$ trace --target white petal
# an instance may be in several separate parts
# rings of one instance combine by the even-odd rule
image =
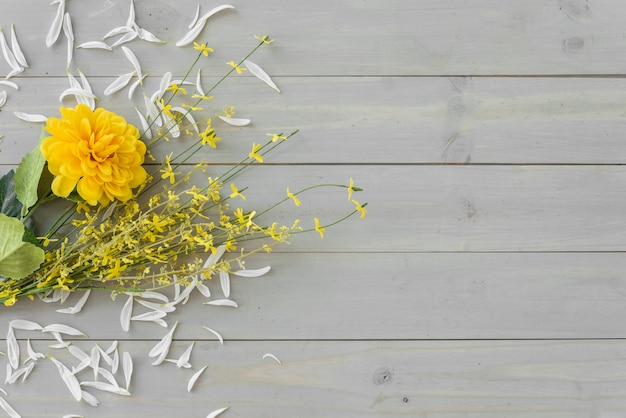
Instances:
[[[202,86],[201,81],[201,69],[198,69],[196,81],[196,85],[195,85],[197,93],[200,95],[205,96],[205,92]]]
[[[143,80],[147,77],[147,74],[144,74],[134,82],[131,85],[128,92],[128,96],[129,100],[132,100],[132,96],[134,95],[134,92],[139,85],[142,84]]]
[[[27,367],[25,372],[22,377],[22,384],[31,373],[34,368],[35,363],[33,362],[31,362]]]
[[[58,5],[56,13],[48,33],[46,37],[46,46],[51,47],[57,40],[61,30],[63,22],[63,18],[65,13],[65,0],[61,0]]]
[[[191,344],[179,358],[176,362],[176,366],[180,368],[184,366],[182,365],[188,364],[189,359],[192,351],[195,344],[195,342],[192,342]]]
[[[9,384],[13,384],[16,381],[22,376],[26,376],[27,377],[30,373],[34,367],[34,363],[31,362],[29,365],[16,370],[12,373],[6,381],[5,383]],[[25,379],[25,377],[23,377],[23,382]]]
[[[0,407],[12,418],[21,418],[20,414],[14,409],[11,406],[4,398],[0,397]]]
[[[263,355],[262,359],[270,358],[276,361],[277,363],[282,365],[282,362],[274,355],[270,353],[267,353]]]
[[[219,333],[212,329],[208,327],[204,326],[203,327],[203,328],[212,333],[216,336],[222,345],[224,344],[224,341],[222,337]]]
[[[70,415],[65,415],[61,418],[84,418],[84,416],[80,415],[72,414],[68,414]]]
[[[200,3],[198,3],[196,11],[194,17],[191,22],[188,26],[188,29],[191,29],[197,22],[199,17],[200,7]]]
[[[157,43],[164,43],[166,42],[162,40],[155,36],[154,34],[143,28],[138,28],[138,37],[143,40],[150,42]]]
[[[120,26],[122,27],[117,27],[113,29],[105,35],[103,36],[102,40],[104,40],[110,37],[111,37],[122,34],[126,34],[132,32],[134,32],[134,29],[130,26]]]
[[[99,374],[100,375],[104,377],[111,385],[119,387],[116,380],[112,373],[106,369],[102,368],[100,368],[98,372]]]
[[[205,304],[217,306],[225,306],[237,308],[239,306],[236,302],[229,299],[218,299],[220,300],[215,300],[203,303]]]
[[[223,10],[230,9],[235,9],[235,7],[234,6],[225,4],[220,6],[216,7],[208,12],[198,19],[198,21],[205,21],[215,14]]]
[[[81,311],[89,296],[91,291],[91,289],[87,289],[79,301],[74,306],[69,308],[61,309],[56,310],[56,312],[62,313],[75,314]]]
[[[119,354],[118,350],[115,350],[113,353],[113,363],[111,366],[111,373],[116,374],[119,367]]]
[[[146,109],[147,117],[153,120],[160,126],[159,123],[160,120],[159,115],[159,110],[157,106],[155,105],[154,101],[149,99],[145,93],[144,94],[144,102]]]
[[[251,74],[252,74],[272,88],[276,91],[280,92],[279,88],[276,85],[271,79],[269,75],[259,66],[253,62],[249,60],[244,60],[244,64]]]
[[[17,84],[13,82],[6,80],[0,80],[0,85],[5,85],[13,88],[17,90],[19,90],[19,88]]]
[[[65,35],[67,39],[67,61],[66,67],[70,68],[69,67],[73,57],[74,41],[74,36],[72,27],[71,20],[69,13],[65,13],[63,24],[63,30]]]
[[[135,70],[138,77],[138,78],[142,78],[142,74],[141,67],[138,60],[136,56],[131,49],[125,46],[122,46],[121,48],[127,58],[133,66]]]
[[[188,392],[191,392],[196,382],[202,373],[207,369],[208,365],[206,365],[202,368],[192,376],[188,382],[187,388]]]
[[[99,390],[113,393],[126,396],[128,396],[131,394],[127,390],[120,387],[103,382],[93,381],[95,382],[88,381],[79,383],[83,386],[91,387]]]
[[[133,371],[133,365],[132,358],[128,352],[123,352],[122,357],[122,365],[125,378],[126,388],[128,391],[131,381],[131,379]]]
[[[216,252],[211,254],[207,259],[204,264],[203,268],[207,269],[211,267],[214,264],[218,262],[218,261],[224,253],[226,249],[226,245],[220,245],[216,250]]]
[[[164,318],[167,314],[166,312],[160,311],[151,311],[146,313],[138,315],[131,317],[131,320],[140,321],[154,321],[158,319]]]
[[[19,67],[21,68],[14,69],[8,73],[5,77],[5,79],[8,79],[18,74],[19,74],[24,71],[24,69],[23,67]]]
[[[135,71],[129,73],[123,74],[118,77],[105,89],[104,94],[108,96],[124,88],[130,81],[135,74]]]
[[[166,295],[157,292],[151,291],[146,291],[139,293],[139,297],[146,299],[155,299],[160,301],[164,303],[168,303],[169,301]]]
[[[19,346],[12,327],[9,327],[6,338],[7,342],[7,354],[9,363],[13,369],[17,369],[19,365],[19,355],[20,351]]]
[[[93,91],[89,82],[87,78],[84,74],[79,68],[78,70],[79,76],[81,80],[82,86],[83,89],[89,92],[93,95]],[[95,108],[95,100],[98,97],[94,96],[92,97],[85,97],[85,99],[92,110],[96,109]]]
[[[87,403],[92,406],[97,406],[101,403],[100,402],[94,395],[85,391],[81,391],[81,398]]]
[[[12,51],[15,57],[19,64],[23,67],[29,67],[25,57],[21,48],[18,42],[15,30],[14,25],[11,25],[11,45]]]
[[[65,300],[69,297],[71,293],[69,290],[61,289],[54,289],[54,293],[58,293],[60,296],[60,302],[61,304],[65,302]]]
[[[4,90],[3,89],[0,93],[0,109],[6,103],[7,97],[7,92]]]
[[[77,46],[76,48],[87,49],[103,49],[105,50],[112,51],[112,50],[111,46],[101,41],[88,41]]]
[[[225,297],[228,298],[230,295],[230,278],[229,273],[223,270],[220,270],[219,273],[221,287]]]
[[[224,407],[224,408],[219,409],[212,412],[208,415],[207,416],[206,418],[214,418],[216,417],[228,409],[228,407]]]
[[[118,341],[116,340],[114,341],[113,341],[109,347],[104,351],[106,354],[110,354],[116,351],[118,345]]]
[[[16,117],[24,121],[29,122],[33,122],[37,123],[46,122],[48,118],[46,116],[38,114],[30,114],[22,112],[17,112],[17,111],[13,113]]]
[[[13,70],[22,69],[22,66],[18,62],[12,51],[10,50],[5,37],[4,33],[0,27],[0,46],[4,58],[7,63]]]
[[[152,132],[148,123],[144,115],[136,108],[135,109],[139,117],[142,128],[142,132],[141,136],[148,140],[152,139]]]
[[[80,384],[78,380],[70,370],[64,364],[52,357],[49,357],[52,362],[56,365],[60,375],[62,379],[70,391],[73,397],[78,401],[81,399],[81,391]]]
[[[130,323],[130,319],[132,315],[133,302],[134,298],[133,295],[129,295],[127,300],[122,309],[120,318],[121,326],[124,331],[129,331]]]
[[[76,336],[82,336],[86,337],[87,335],[81,331],[75,328],[62,324],[51,324],[44,327],[42,331],[45,332],[56,332],[69,335]]]
[[[95,100],[97,97],[91,92],[83,88],[76,88],[70,87],[62,92],[58,100],[62,103],[66,96],[71,96],[71,95],[75,96],[78,101],[80,97],[87,99],[91,98]]]
[[[130,7],[129,16],[126,23],[126,26],[132,26],[135,22],[136,16],[134,2],[135,1],[131,0],[130,3]]]
[[[195,40],[203,29],[206,24],[206,20],[202,20],[197,22],[177,43],[176,41],[176,46],[181,47],[187,45]]]
[[[200,134],[197,123],[191,112],[187,109],[185,109],[181,107],[172,107],[171,111],[175,111],[181,113],[189,122],[191,126],[196,132],[198,135]]]
[[[204,297],[209,298],[211,295],[210,288],[203,283],[199,281],[198,280],[195,284],[195,286],[198,290]]]
[[[68,347],[68,351],[76,358],[80,361],[91,360],[91,357],[81,349],[75,346],[71,345]]]
[[[169,313],[175,311],[176,309],[175,307],[169,304],[163,304],[145,301],[138,298],[137,302],[149,309]]]
[[[100,354],[100,358],[104,360],[109,367],[112,367],[113,364],[113,360],[111,356],[107,353],[97,344],[96,345],[96,346]]]
[[[222,115],[218,115],[219,118],[226,123],[230,125],[235,126],[241,127],[249,125],[252,121],[250,119],[242,118],[229,118]]]
[[[114,43],[110,46],[113,48],[120,45],[131,41],[137,37],[138,33],[133,30],[133,31],[127,33],[121,37]]]
[[[21,330],[32,331],[39,331],[43,330],[43,327],[37,323],[29,320],[26,320],[16,319],[9,322],[9,326],[12,328]]]
[[[94,380],[97,380],[98,373],[100,365],[100,351],[99,351],[97,346],[94,346],[91,351],[90,354],[90,361],[89,365],[93,370],[94,376]]]
[[[11,379],[12,373],[13,375],[13,369],[9,363],[7,363],[5,368],[5,372],[6,374],[4,383],[7,384],[8,384]]]
[[[161,363],[164,359],[169,349],[173,336],[173,334],[179,322],[176,322],[171,329],[152,349],[149,353],[149,357],[157,357],[157,360],[151,364],[157,365]]]
[[[259,269],[242,270],[236,271],[231,274],[233,274],[240,277],[259,277],[269,272],[271,268],[270,266],[266,266],[266,267]]]
[[[161,97],[165,92],[167,88],[169,88],[172,82],[172,73],[170,72],[165,72],[162,77],[160,81],[158,98],[160,99]]]
[[[45,358],[44,354],[39,352],[35,352],[33,348],[32,347],[30,339],[29,340],[28,338],[26,347],[27,349],[28,358],[34,361],[37,361],[38,359]]]

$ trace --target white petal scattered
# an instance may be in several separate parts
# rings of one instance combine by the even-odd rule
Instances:
[[[224,295],[227,299],[230,295],[230,288],[231,290],[230,281],[230,277],[227,271],[221,270],[220,269],[219,274],[221,287]]]
[[[129,48],[125,46],[120,47],[124,53],[124,54],[129,61],[133,66],[138,77],[138,78],[142,79],[143,76],[142,73],[141,67],[137,58],[133,51]]]
[[[119,351],[117,350],[116,349],[113,353],[112,361],[113,360],[111,367],[111,373],[116,374],[119,367]]]
[[[101,403],[100,402],[95,396],[90,393],[85,391],[81,391],[81,398],[87,403],[92,406],[97,406]]]
[[[65,0],[61,0],[58,4],[57,10],[55,16],[51,25],[48,33],[46,37],[46,46],[51,47],[57,40],[61,31],[64,16],[65,12]]]
[[[194,278],[194,283],[196,288],[204,297],[208,298],[212,295],[211,294],[209,287],[207,286],[197,278]]]
[[[3,56],[8,65],[14,70],[24,69],[18,62],[12,51],[10,50],[6,39],[4,33],[0,27],[0,47],[2,51]]]
[[[190,345],[181,356],[177,359],[176,364],[177,367],[180,368],[189,363],[189,359],[192,351],[195,344],[195,341],[190,344]]]
[[[11,25],[11,48],[14,55],[20,66],[25,67],[29,67],[28,63],[18,42],[16,34],[14,25]]]
[[[239,270],[232,273],[234,275],[241,277],[259,277],[268,273],[271,269],[270,265],[260,269],[253,269]]]
[[[165,43],[165,41],[160,39],[152,33],[149,31],[143,28],[138,28],[138,37],[143,40],[146,41],[156,43]]]
[[[17,118],[27,122],[32,122],[37,123],[46,122],[48,118],[46,116],[38,114],[32,114],[21,112],[17,112],[18,111],[14,112],[14,114]]]
[[[229,307],[238,308],[238,304],[234,301],[229,299],[218,299],[220,300],[215,300],[203,303],[205,304],[217,306],[227,306]]]
[[[5,80],[0,80],[0,85],[3,85],[14,88],[14,89],[19,90],[19,86],[15,83],[11,81]]]
[[[128,390],[130,386],[132,374],[133,372],[133,364],[131,355],[127,352],[123,352],[122,357],[122,363],[123,371],[125,379],[125,384],[126,382],[125,388]]]
[[[226,245],[220,245],[216,250],[216,252],[211,254],[207,259],[204,264],[203,268],[207,269],[211,267],[212,265],[216,264],[224,253],[226,249]]]
[[[7,354],[9,363],[13,369],[17,369],[19,365],[19,355],[20,351],[19,346],[12,327],[9,327],[7,334],[6,340],[7,344]]]
[[[207,416],[206,418],[214,418],[216,417],[228,409],[228,407],[224,407],[224,408],[219,409],[212,412],[208,415]]]
[[[196,92],[200,95],[204,96],[206,95],[201,82],[201,69],[198,69],[195,86],[196,88]]]
[[[65,13],[63,24],[63,30],[65,35],[67,39],[67,62],[66,67],[69,68],[71,62],[73,57],[74,41],[74,37],[73,30],[69,13]]]
[[[198,371],[189,379],[187,387],[188,392],[191,392],[196,382],[202,373],[207,369],[208,365],[206,365]]]
[[[111,46],[101,41],[88,41],[77,46],[76,48],[85,49],[101,49],[105,50],[112,51],[112,50]]]
[[[8,73],[5,77],[5,79],[8,79],[18,74],[19,74],[24,71],[24,68],[20,67],[21,68],[14,69]]]
[[[94,346],[91,351],[90,354],[90,359],[89,366],[92,368],[94,376],[94,380],[97,380],[97,377],[99,373],[100,361],[100,351],[97,346]]]
[[[58,348],[65,348],[69,346],[70,344],[69,342],[65,342],[62,338],[60,333],[56,331],[50,331],[50,332],[53,336],[59,343],[54,345],[51,345],[48,347],[57,349]]]
[[[21,416],[4,398],[0,397],[0,407],[12,418],[21,418]]]
[[[191,22],[188,26],[188,29],[191,29],[197,22],[199,17],[200,9],[200,3],[198,3],[194,17]]]
[[[166,312],[162,311],[151,311],[146,313],[138,315],[131,317],[131,320],[136,321],[156,321],[156,320],[164,318],[167,314]]]
[[[104,94],[108,96],[126,87],[132,78],[135,74],[135,71],[129,73],[123,74],[118,77],[105,89]]]
[[[133,302],[134,298],[132,294],[129,294],[127,300],[122,309],[120,317],[121,326],[124,331],[129,331],[130,323],[130,319],[132,315]]]
[[[60,309],[56,310],[56,312],[68,314],[75,314],[81,311],[83,306],[84,306],[90,294],[91,290],[92,289],[87,289],[77,303],[73,306],[68,308]]]
[[[223,10],[230,9],[235,9],[235,7],[231,5],[226,4],[216,7],[208,12],[198,19],[198,22],[203,21],[205,21],[215,14]]]
[[[48,357],[56,366],[62,379],[70,391],[73,397],[78,401],[81,399],[81,389],[80,384],[78,380],[75,375],[71,372],[69,368],[59,361],[52,357]]]
[[[122,27],[117,27],[113,29],[103,36],[102,40],[104,40],[110,37],[116,36],[122,34],[126,34],[131,32],[135,32],[132,26],[120,26]]]
[[[270,353],[265,353],[262,358],[265,359],[270,358],[274,360],[279,364],[282,365],[282,362],[274,355]]]
[[[224,344],[224,341],[222,336],[216,331],[206,326],[203,326],[203,328],[212,333],[216,336],[222,345]]]
[[[161,121],[159,115],[160,113],[158,108],[155,104],[153,99],[152,101],[144,92],[144,102],[146,109],[147,118],[153,120],[158,126],[162,126]]]
[[[86,99],[82,102],[87,103],[87,99],[92,99],[94,100],[98,98],[90,91],[86,89],[82,88],[78,88],[70,87],[62,92],[58,100],[61,102],[68,96],[75,96],[80,103],[80,99],[82,98]]]
[[[119,387],[119,386],[113,374],[108,370],[104,368],[99,368],[99,372],[98,370],[99,375],[103,376],[111,385]]]
[[[251,74],[252,74],[259,79],[275,90],[275,91],[280,92],[280,90],[272,80],[268,74],[259,66],[253,62],[249,60],[244,60],[244,64]]]
[[[128,396],[131,394],[127,390],[120,387],[108,383],[96,381],[86,381],[84,382],[80,382],[80,385],[94,388],[99,390],[113,393],[126,396]]]
[[[84,418],[84,416],[80,415],[72,414],[68,414],[70,415],[65,415],[61,418]]]
[[[176,42],[176,46],[181,47],[187,45],[195,40],[203,29],[206,24],[206,20],[202,20],[197,22],[180,40]]]
[[[109,347],[105,350],[103,351],[107,354],[110,354],[118,350],[116,350],[118,346],[118,341],[116,340],[114,340]]]
[[[35,361],[39,359],[45,358],[45,355],[42,353],[34,351],[32,347],[30,339],[28,339],[27,342],[26,346],[28,357],[28,359]]]
[[[34,368],[35,363],[33,362],[31,362],[26,368],[26,369],[22,376],[22,384],[26,379],[31,373]]]
[[[165,304],[151,302],[139,299],[137,299],[137,302],[149,309],[150,309],[167,313],[173,312],[177,309],[169,303]]]
[[[149,357],[158,357],[151,365],[157,365],[161,363],[165,358],[169,350],[173,336],[173,334],[179,322],[175,322],[171,329],[152,349],[149,353]]]
[[[75,336],[82,336],[86,337],[87,335],[81,331],[75,328],[62,324],[51,324],[44,327],[42,331],[45,332],[55,332]]]
[[[167,88],[169,88],[172,82],[172,73],[170,72],[165,72],[161,78],[159,86],[158,95],[158,99],[160,99],[165,92]]]
[[[12,328],[21,330],[30,331],[39,331],[43,330],[43,327],[39,324],[33,321],[28,320],[16,319],[9,322],[9,326]]]
[[[135,82],[133,82],[129,88],[128,95],[129,100],[132,100],[132,98],[134,94],[134,92],[139,85],[142,84],[143,80],[147,77],[147,74],[143,74],[142,77],[138,78]]]
[[[130,2],[130,7],[129,16],[126,23],[126,26],[130,27],[135,23],[136,15],[134,3],[134,1],[132,0]]]
[[[75,346],[71,345],[68,347],[68,351],[76,358],[80,361],[90,360],[91,358],[90,356],[81,349]]]
[[[251,120],[246,118],[232,118],[226,117],[222,115],[217,116],[223,121],[228,124],[234,126],[241,127],[249,125],[251,122]]]
[[[12,384],[16,382],[20,377],[23,377],[23,382],[25,379],[30,373],[34,367],[34,363],[32,361],[29,365],[16,370],[14,372],[7,376],[7,379],[5,381],[6,384]],[[10,365],[7,365],[7,373],[9,373],[10,369]]]
[[[155,299],[160,301],[164,303],[168,303],[169,301],[168,297],[164,294],[152,291],[144,291],[139,294],[140,297],[144,299]]]
[[[0,93],[0,108],[3,107],[6,102],[7,98],[7,92],[4,90],[3,89]]]
[[[138,35],[138,33],[137,32],[133,30],[133,31],[126,33],[115,42],[111,45],[112,48],[131,41],[135,39]]]

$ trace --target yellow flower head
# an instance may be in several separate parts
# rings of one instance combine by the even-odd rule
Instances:
[[[80,104],[75,108],[60,108],[61,118],[48,118],[45,128],[50,135],[42,141],[41,151],[48,164],[49,171],[56,177],[52,183],[52,191],[56,196],[66,197],[76,188],[79,195],[90,205],[105,204],[115,200],[126,201],[132,197],[132,189],[147,181],[147,173],[142,166],[146,151],[146,146],[139,138],[139,132],[135,126],[128,124],[124,118],[110,111],[100,108],[93,111],[85,104]]]
[[[316,217],[314,219],[315,226],[315,230],[319,233],[321,238],[324,238],[325,227],[321,226],[319,219]]]

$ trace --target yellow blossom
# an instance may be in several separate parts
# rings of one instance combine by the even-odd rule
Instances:
[[[318,218],[316,216],[314,219],[315,226],[315,230],[319,233],[321,238],[325,238],[324,237],[325,228],[321,226]]]
[[[182,105],[183,108],[190,109],[192,111],[199,111],[204,109],[201,107],[191,105],[184,103]]]
[[[252,151],[248,154],[249,159],[254,159],[260,163],[263,163],[263,159],[262,155],[258,154],[258,151],[261,149],[262,145],[260,144],[253,143],[252,147]]]
[[[172,154],[166,156],[165,167],[159,171],[164,174],[160,175],[162,179],[169,179],[170,183],[173,184],[175,183],[175,175],[177,174],[181,174],[178,172],[174,172],[171,166],[171,157]]]
[[[270,37],[266,35],[262,37],[255,35],[254,38],[264,43],[265,44],[270,44],[275,41],[274,40],[269,38]]]
[[[282,140],[286,140],[289,138],[281,133],[282,134],[270,133],[269,133],[265,135],[267,136],[271,136],[272,137],[271,141],[273,142],[277,142],[279,139]]]
[[[48,118],[46,125],[46,129],[50,135],[41,142],[41,151],[48,164],[48,169],[55,177],[52,183],[52,191],[56,196],[67,197],[75,189],[88,204],[93,205],[100,203],[104,205],[114,200],[127,201],[132,197],[132,189],[146,182],[147,174],[142,166],[146,151],[146,146],[139,138],[139,132],[136,127],[127,123],[123,117],[101,108],[92,111],[87,105],[81,104],[74,108],[60,108],[61,118]]]
[[[191,97],[195,99],[199,99],[203,100],[208,101],[213,99],[213,96],[210,96],[202,95],[195,93],[197,94],[193,94]]]
[[[211,125],[211,119],[207,119],[207,126],[203,132],[199,134],[200,138],[200,143],[203,145],[209,145],[215,149],[217,142],[221,141],[221,138],[217,137],[215,132]]]
[[[184,95],[188,94],[187,93],[186,89],[182,87],[175,83],[174,83],[165,89],[168,91],[172,91],[174,95],[180,93]]]
[[[354,184],[352,176],[349,180],[348,193],[348,199],[350,202],[352,195],[353,191],[355,190],[353,188]]]
[[[230,194],[230,198],[232,199],[236,197],[240,197],[244,200],[246,200],[246,197],[242,194],[240,192],[237,188],[234,183],[231,183],[231,187],[232,193]]]
[[[215,51],[211,48],[209,46],[208,48],[206,43],[200,44],[196,42],[194,42],[194,49],[198,50],[199,51],[206,57],[210,56],[209,55],[209,53],[213,53]]]
[[[362,220],[366,215],[366,211],[365,206],[368,204],[366,203],[362,205],[356,200],[352,199],[352,202],[355,204],[356,208],[355,210],[359,212],[360,212],[361,216],[360,217]]]
[[[226,63],[231,66],[239,75],[243,73],[243,71],[247,70],[247,69],[240,66],[233,61]]]
[[[292,199],[295,205],[295,206],[299,207],[301,203],[299,199],[292,193],[291,193],[289,188],[286,189],[286,190],[288,198]]]

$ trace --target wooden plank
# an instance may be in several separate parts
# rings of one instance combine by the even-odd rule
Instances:
[[[626,8],[621,0],[609,0],[591,3],[583,0],[565,0],[550,2],[539,0],[520,2],[513,0],[453,0],[427,1],[397,0],[343,1],[323,0],[310,4],[272,0],[264,2],[262,7],[255,1],[239,1],[236,11],[223,12],[209,21],[199,40],[208,41],[216,50],[214,57],[219,64],[242,57],[254,42],[251,35],[268,34],[277,39],[276,44],[258,60],[272,75],[387,75],[622,74],[625,65],[626,47],[623,41]],[[136,1],[137,23],[168,42],[164,45],[151,45],[138,41],[130,43],[142,62],[154,62],[157,72],[170,71],[184,73],[189,48],[178,49],[174,45],[185,33],[195,11],[197,1],[181,0],[174,5],[167,2]],[[4,0],[2,25],[6,28],[14,22],[26,54],[33,64],[25,76],[65,75],[65,40],[64,36],[49,50],[43,42],[55,12],[55,7],[43,4],[25,9],[20,0]],[[73,18],[77,44],[100,39],[111,29],[125,24],[128,16],[128,2],[105,2],[92,0],[68,3],[67,10]],[[129,67],[121,54],[114,54],[115,59],[98,59],[112,54],[101,51],[77,51],[74,64],[90,74],[118,75]],[[3,62],[1,72],[9,71]]]
[[[232,299],[240,305],[238,309],[204,305],[205,299],[196,291],[188,304],[179,306],[166,319],[170,326],[180,320],[175,336],[181,339],[216,339],[202,327],[208,326],[220,333],[226,341],[239,340],[313,339],[380,340],[409,339],[622,338],[626,313],[623,306],[626,287],[620,280],[626,263],[621,253],[417,254],[274,254],[248,259],[249,269],[272,265],[272,272],[262,278],[248,279],[232,277]],[[94,293],[90,298],[84,311],[75,316],[54,313],[59,306],[24,300],[2,311],[4,321],[0,335],[6,335],[6,324],[13,319],[28,319],[42,323],[59,322],[77,327],[95,339],[160,339],[167,331],[154,323],[133,322],[128,333],[121,331],[120,313],[128,297],[120,294],[114,302],[107,293]],[[224,298],[218,279],[207,282],[214,299]],[[135,302],[133,314],[137,315],[150,310]],[[72,306],[81,295],[71,295],[65,306]],[[45,338],[37,333],[33,338]]]
[[[135,341],[120,341],[119,350],[130,351],[135,358],[134,379],[130,385],[131,397],[120,396],[87,389],[100,399],[101,405],[94,408],[73,400],[51,361],[40,360],[26,382],[6,386],[11,404],[24,416],[55,417],[70,413],[93,417],[134,416],[168,417],[177,416],[204,416],[213,410],[228,406],[227,416],[240,417],[294,416],[303,417],[335,416],[352,417],[458,417],[537,417],[562,418],[576,416],[619,416],[626,411],[624,370],[626,365],[623,354],[626,347],[625,341],[515,341],[481,342],[456,341],[442,342],[315,342],[233,342],[220,346],[210,342],[197,342],[191,356],[192,369],[177,369],[172,363],[151,367],[146,354],[154,343]],[[193,373],[205,364],[209,366],[190,395],[186,390],[186,383]],[[190,343],[180,341],[173,344],[171,352],[174,357],[180,355]],[[55,350],[54,355],[71,366],[78,364],[63,350]],[[282,366],[262,355],[272,352],[282,361]],[[88,380],[93,377],[86,371],[79,374],[80,379]],[[76,345],[87,351],[93,347],[92,343]],[[47,347],[34,343],[37,350],[47,351]],[[107,348],[110,342],[103,340],[100,345]]]
[[[616,163],[626,162],[626,152],[622,142],[626,101],[622,92],[626,87],[626,80],[610,78],[557,79],[549,78],[408,78],[404,77],[342,78],[327,77],[279,78],[275,79],[282,89],[282,94],[277,94],[258,80],[250,78],[231,80],[215,91],[215,99],[195,116],[203,130],[205,119],[209,117],[222,140],[217,151],[208,150],[211,161],[232,163],[247,155],[253,142],[265,141],[267,132],[289,132],[298,128],[300,132],[289,145],[266,160],[275,163]],[[68,85],[66,77],[49,79],[45,91],[40,89],[40,79],[19,79],[20,91],[10,90],[7,103],[0,114],[1,132],[5,137],[0,156],[0,164],[15,163],[39,140],[39,124],[29,124],[14,117],[14,111],[58,116],[58,97]],[[102,93],[112,79],[91,77],[91,83],[100,99],[98,105],[119,113],[138,126],[140,122],[133,107],[144,111],[142,92],[152,95],[158,86],[158,77],[149,78],[136,92],[132,102],[127,99],[127,90],[108,97]],[[245,128],[230,127],[215,117],[225,106],[235,106],[236,116],[251,118],[254,124]],[[162,156],[172,151],[173,143],[168,143],[154,154]],[[203,84],[208,88],[217,79],[206,77]],[[64,105],[75,106],[69,98]],[[187,137],[182,143],[188,144],[193,140]],[[184,102],[193,103],[188,97]]]

